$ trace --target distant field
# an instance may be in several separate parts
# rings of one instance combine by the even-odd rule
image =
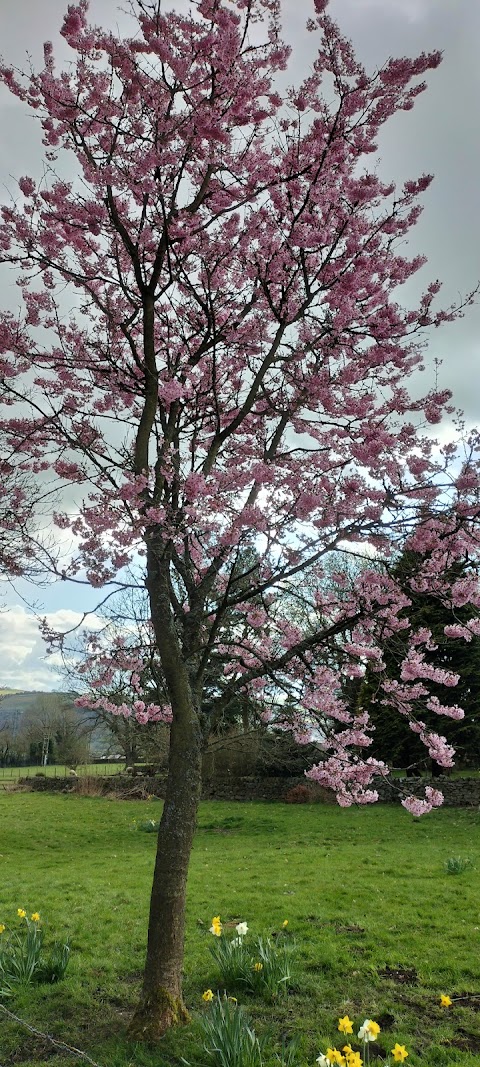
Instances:
[[[27,777],[32,777],[38,774],[46,775],[50,777],[64,777],[69,775],[70,767],[62,765],[52,765],[42,766],[17,767],[0,767],[0,782],[3,780],[12,781]],[[116,774],[125,770],[125,763],[122,759],[115,763],[84,764],[76,767],[76,772],[77,776],[108,775]]]
[[[224,922],[246,921],[253,933],[275,934],[288,918],[288,935],[296,947],[289,995],[270,1003],[234,990],[251,1015],[257,1033],[271,1035],[263,1067],[281,1067],[282,1040],[299,1035],[299,1051],[291,1067],[313,1067],[320,1052],[333,1043],[339,1047],[338,1018],[347,1013],[358,1024],[371,1017],[381,1023],[381,1047],[388,1053],[396,1040],[407,1046],[411,1067],[480,1067],[480,899],[478,889],[480,862],[480,812],[473,810],[440,809],[418,821],[396,806],[341,809],[331,805],[205,802],[201,805],[189,879],[185,987],[192,1023],[166,1036],[157,1049],[127,1042],[125,1028],[139,992],[144,954],[156,835],[138,831],[137,824],[160,817],[161,801],[121,801],[102,798],[0,791],[0,923],[16,926],[18,907],[39,911],[52,936],[67,935],[72,945],[71,969],[63,983],[29,989],[7,1005],[34,1026],[86,1052],[100,1067],[182,1067],[208,1067],[198,1024],[204,990],[223,987],[209,950],[211,918],[219,914]],[[0,1063],[5,1067],[74,1067],[75,1059],[0,1015]],[[449,874],[447,860],[461,857],[460,874]],[[454,1003],[447,1010],[439,1005],[440,994],[449,994]]]

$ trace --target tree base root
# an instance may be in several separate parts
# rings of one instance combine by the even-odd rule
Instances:
[[[141,1000],[128,1027],[128,1037],[138,1041],[149,1043],[154,1043],[160,1040],[169,1028],[190,1021],[190,1016],[180,996],[175,996],[165,989],[161,988],[153,994],[142,996]]]

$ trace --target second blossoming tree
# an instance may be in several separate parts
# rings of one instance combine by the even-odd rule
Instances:
[[[298,87],[278,92],[290,54],[280,35],[281,0],[198,0],[169,13],[158,0],[131,0],[132,27],[124,36],[89,24],[87,0],[69,6],[61,33],[73,52],[71,65],[57,72],[51,43],[46,45],[43,71],[23,77],[4,64],[1,80],[41,121],[46,164],[41,182],[24,176],[1,214],[0,257],[18,271],[23,311],[1,314],[0,341],[3,449],[20,471],[69,490],[53,521],[75,538],[76,551],[61,576],[86,578],[95,588],[121,581],[127,563],[143,569],[153,652],[161,670],[165,700],[151,704],[142,691],[142,651],[125,631],[110,651],[95,649],[99,693],[119,670],[129,675],[132,699],[112,712],[171,721],[170,767],[154,877],[144,988],[131,1031],[155,1038],[185,1013],[181,991],[185,887],[201,782],[201,753],[213,708],[243,693],[303,739],[319,728],[330,756],[311,774],[334,789],[341,803],[375,800],[374,778],[387,770],[368,756],[368,715],[341,700],[342,676],[361,676],[367,662],[382,672],[381,650],[388,636],[408,627],[408,600],[390,573],[389,562],[400,547],[410,547],[420,560],[416,580],[456,604],[467,594],[447,581],[454,561],[472,551],[478,507],[478,439],[471,436],[459,461],[455,446],[439,449],[422,427],[439,422],[449,394],[436,389],[414,400],[407,391],[408,377],[422,364],[421,332],[457,315],[435,308],[439,282],[430,283],[415,307],[403,308],[395,291],[424,264],[406,253],[405,237],[418,218],[428,175],[396,186],[379,178],[373,166],[379,130],[396,112],[410,109],[440,54],[390,61],[367,73],[327,12],[327,0],[313,0],[309,28],[318,48],[312,69]],[[410,629],[400,682],[385,684],[385,697],[421,736],[434,759],[447,766],[453,758],[440,733],[425,729],[420,712],[432,681],[454,686],[455,677],[425,661],[429,632]],[[297,588],[307,573],[316,586],[315,604],[305,629],[286,618],[279,592]],[[349,545],[368,545],[372,562],[351,579],[340,566],[323,581],[331,553]],[[413,811],[427,810],[441,798],[433,791],[422,800],[405,800]],[[453,701],[432,703],[439,715],[462,715]],[[205,701],[205,685],[215,663],[216,689]],[[51,550],[44,559],[61,573]]]

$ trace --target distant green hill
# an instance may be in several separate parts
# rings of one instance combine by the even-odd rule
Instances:
[[[106,744],[95,729],[95,712],[89,709],[77,708],[74,703],[77,694],[73,692],[51,691],[26,691],[0,688],[0,760],[11,760],[13,752],[19,751],[21,760],[27,758],[32,743],[41,746],[44,735],[55,737],[57,726],[65,712],[78,722],[80,737],[85,726],[90,736],[90,750],[103,752]],[[60,739],[65,737],[65,730],[60,729]],[[75,726],[72,733],[75,737]],[[55,744],[60,741],[56,737]]]
[[[75,694],[62,693],[58,691],[54,693],[48,693],[44,691],[26,691],[7,689],[0,689],[0,726],[9,721],[14,717],[20,716],[29,711],[34,710],[37,704],[52,696],[56,697],[61,696],[65,701],[73,706],[73,702]]]
[[[75,707],[74,702],[76,694],[68,694],[68,692],[45,692],[45,690],[27,691],[20,689],[0,689],[0,729],[16,720],[17,724],[24,714],[35,712],[35,708],[44,706],[49,697],[57,698],[62,697],[68,707]]]

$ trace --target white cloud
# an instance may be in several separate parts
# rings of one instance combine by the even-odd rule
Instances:
[[[61,672],[62,659],[59,653],[48,654],[40,633],[37,617],[19,604],[15,604],[10,608],[0,613],[0,688],[13,688],[27,691],[32,690],[49,691],[64,687],[65,680]],[[47,613],[46,617],[50,626],[60,632],[64,632],[82,622],[83,617],[81,613],[66,608]],[[103,624],[95,615],[89,615],[88,626],[93,629]]]

